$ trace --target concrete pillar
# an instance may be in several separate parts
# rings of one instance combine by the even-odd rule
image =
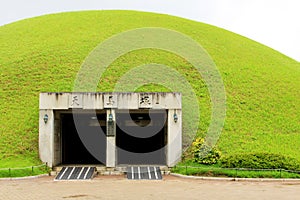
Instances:
[[[49,167],[53,167],[54,151],[54,115],[53,110],[48,109],[50,110],[40,110],[39,115],[39,154],[41,161],[47,163]],[[44,118],[47,114],[48,120],[45,124]]]
[[[110,109],[108,110],[107,111],[107,144],[106,149],[107,147],[106,154],[106,167],[115,167],[116,165],[116,113],[114,109]],[[113,120],[113,135],[110,135],[109,132],[109,125],[110,127],[109,120],[109,115],[112,114]]]
[[[182,150],[182,114],[181,110],[175,109],[170,109],[168,112],[168,135],[167,154],[167,163],[168,167],[173,167],[181,160]],[[174,114],[176,114],[178,118],[176,123],[174,119]]]
[[[61,164],[62,160],[62,151],[61,143],[62,145],[61,131],[60,122],[61,120],[59,116],[59,118],[55,118],[58,116],[55,116],[54,122],[54,131],[53,136],[54,134],[53,143],[53,166],[58,166],[56,165]],[[55,113],[53,114],[55,115]]]

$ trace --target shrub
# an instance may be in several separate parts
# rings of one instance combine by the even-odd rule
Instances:
[[[243,154],[239,154],[227,156],[221,158],[220,161],[221,166],[225,168],[242,168],[261,169],[277,169],[296,170],[300,170],[300,162],[295,159],[290,157],[277,154],[267,153],[245,153]]]
[[[203,138],[197,138],[192,144],[193,160],[194,162],[202,164],[209,165],[216,164],[220,158],[221,156],[221,152],[215,148],[211,148],[205,144],[205,142]]]

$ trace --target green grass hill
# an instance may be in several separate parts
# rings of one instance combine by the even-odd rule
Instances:
[[[290,156],[300,160],[300,114],[299,110],[300,102],[300,63],[268,47],[239,35],[213,26],[181,18],[166,15],[132,11],[84,11],[47,15],[20,21],[0,27],[0,167],[28,166],[40,163],[38,156],[38,104],[40,92],[71,92],[78,71],[85,58],[97,45],[115,34],[132,29],[146,27],[161,27],[177,31],[189,36],[203,46],[212,58],[221,74],[225,86],[227,99],[227,114],[224,128],[217,145],[224,155],[229,155],[239,153],[275,153]],[[182,58],[169,52],[152,49],[143,49],[128,53],[117,59],[106,71],[98,86],[98,91],[111,91],[117,80],[130,69],[145,63],[157,63],[171,66],[186,78],[198,95],[201,112],[199,135],[205,135],[210,121],[210,104],[208,92],[204,82],[201,77],[193,67]],[[165,89],[157,85],[147,85],[139,91],[161,91]]]

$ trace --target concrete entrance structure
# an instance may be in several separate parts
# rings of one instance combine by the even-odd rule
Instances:
[[[98,164],[113,168],[119,165],[133,164],[157,164],[172,167],[181,160],[182,146],[182,130],[181,93],[40,93],[39,118],[39,151],[40,157],[43,162],[47,162],[49,167],[53,167],[66,164]],[[82,136],[87,136],[89,141],[87,144],[82,140]]]

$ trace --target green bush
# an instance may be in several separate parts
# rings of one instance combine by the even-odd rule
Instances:
[[[193,161],[197,163],[208,165],[216,164],[220,158],[221,156],[221,152],[215,148],[211,148],[205,144],[204,139],[202,138],[198,138],[193,142],[192,146],[193,156]]]
[[[239,154],[226,156],[221,158],[220,161],[221,166],[225,168],[242,168],[261,169],[277,169],[296,170],[300,170],[300,163],[296,159],[289,157],[281,155],[269,153],[245,153],[243,154]]]

